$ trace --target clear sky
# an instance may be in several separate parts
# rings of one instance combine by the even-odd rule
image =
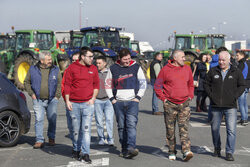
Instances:
[[[250,0],[4,0],[0,0],[0,32],[10,32],[13,25],[16,30],[21,29],[41,29],[66,30],[79,29],[79,22],[80,1],[83,2],[81,9],[82,27],[87,26],[103,26],[107,25],[119,27],[124,27],[127,32],[134,32],[136,40],[144,41],[148,41],[156,48],[167,48],[172,46],[167,40],[169,35],[175,31],[178,33],[189,33],[192,31],[195,33],[218,33],[219,31],[227,35],[228,39],[237,39],[241,40],[250,38]]]

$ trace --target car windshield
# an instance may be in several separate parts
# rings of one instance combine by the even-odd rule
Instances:
[[[121,42],[121,47],[128,48],[129,48],[129,43],[130,39],[128,38],[120,38]]]
[[[37,47],[41,50],[48,50],[53,47],[53,37],[51,33],[37,33],[35,39],[36,45],[37,43],[36,47]]]
[[[194,40],[195,49],[197,49],[204,50],[205,48],[205,42],[206,38],[199,37],[195,37]]]
[[[89,31],[84,33],[82,42],[83,46],[93,47],[94,46],[101,46],[111,48],[115,47],[120,46],[120,40],[119,33],[116,31],[112,32],[114,31]]]
[[[28,33],[17,33],[16,36],[16,49],[19,50],[26,48],[30,47],[29,46],[30,40],[30,34]]]
[[[5,42],[4,38],[0,38],[0,50],[4,50],[5,46]]]
[[[176,37],[176,42],[175,49],[181,49],[179,50],[190,49],[191,47],[191,37]]]

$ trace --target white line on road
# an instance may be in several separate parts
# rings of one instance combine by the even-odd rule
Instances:
[[[90,156],[99,155],[108,155],[109,153],[109,148],[105,148],[101,149],[97,149],[99,150],[94,149],[90,149]],[[31,150],[34,148],[31,146],[24,147],[22,146],[20,147],[16,146],[18,147],[8,148],[2,148],[1,147],[0,152],[10,151],[23,150]],[[47,146],[44,148],[42,149],[62,148],[62,145],[60,144],[54,146],[53,147],[49,146]],[[68,144],[67,143],[63,144],[63,145],[72,146],[72,144]]]
[[[207,123],[194,122],[190,122],[190,125],[193,127],[211,127],[211,125]],[[237,128],[241,128],[246,127],[238,124],[237,127]],[[221,127],[227,127],[225,125],[221,125]]]
[[[75,161],[70,161],[68,164],[68,165],[55,166],[58,167],[88,167],[103,166],[109,166],[109,158],[102,158],[100,159],[96,159],[92,160],[92,164],[87,164],[83,162]]]

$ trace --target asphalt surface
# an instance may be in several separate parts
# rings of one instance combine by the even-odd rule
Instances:
[[[71,158],[72,145],[68,135],[68,132],[65,113],[65,107],[62,98],[59,100],[57,123],[56,144],[54,147],[46,146],[42,149],[33,149],[32,146],[35,142],[34,123],[34,116],[31,98],[26,94],[28,106],[32,113],[31,128],[29,132],[21,137],[17,145],[9,148],[0,148],[0,167],[71,167],[94,166],[127,167],[180,167],[184,166],[211,167],[250,167],[250,125],[243,127],[245,126],[237,125],[237,133],[236,148],[234,156],[235,161],[229,162],[225,160],[225,151],[226,135],[225,126],[221,126],[222,154],[222,158],[216,158],[212,156],[213,149],[210,125],[206,123],[207,113],[198,113],[194,112],[195,100],[192,101],[191,105],[192,111],[189,129],[189,134],[191,141],[191,149],[195,156],[188,162],[183,162],[180,147],[180,143],[178,133],[178,128],[176,129],[177,145],[177,161],[172,161],[168,160],[167,155],[168,149],[166,145],[165,132],[166,134],[163,116],[155,116],[151,114],[151,104],[152,90],[149,86],[145,95],[140,103],[139,119],[137,129],[137,147],[140,151],[138,156],[131,160],[124,159],[119,157],[120,145],[118,139],[117,128],[116,121],[114,125],[114,130],[115,146],[113,147],[97,145],[97,137],[95,121],[94,119],[92,123],[92,136],[90,156],[93,163],[89,165],[76,161]],[[47,121],[45,117],[45,122],[44,135],[47,142],[48,140],[46,135]],[[159,106],[161,111],[163,111],[162,105],[160,101]]]

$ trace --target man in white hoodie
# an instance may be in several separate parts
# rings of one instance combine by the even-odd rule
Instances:
[[[105,81],[106,85],[105,89],[109,98],[113,105],[115,112],[118,128],[119,140],[121,144],[122,150],[120,156],[125,158],[130,159],[138,155],[139,151],[136,147],[136,128],[138,120],[139,104],[140,99],[141,99],[145,92],[147,84],[146,79],[143,72],[141,67],[137,63],[131,59],[131,52],[127,49],[123,49],[119,52],[118,59],[119,59],[115,64],[111,66],[109,70]]]

